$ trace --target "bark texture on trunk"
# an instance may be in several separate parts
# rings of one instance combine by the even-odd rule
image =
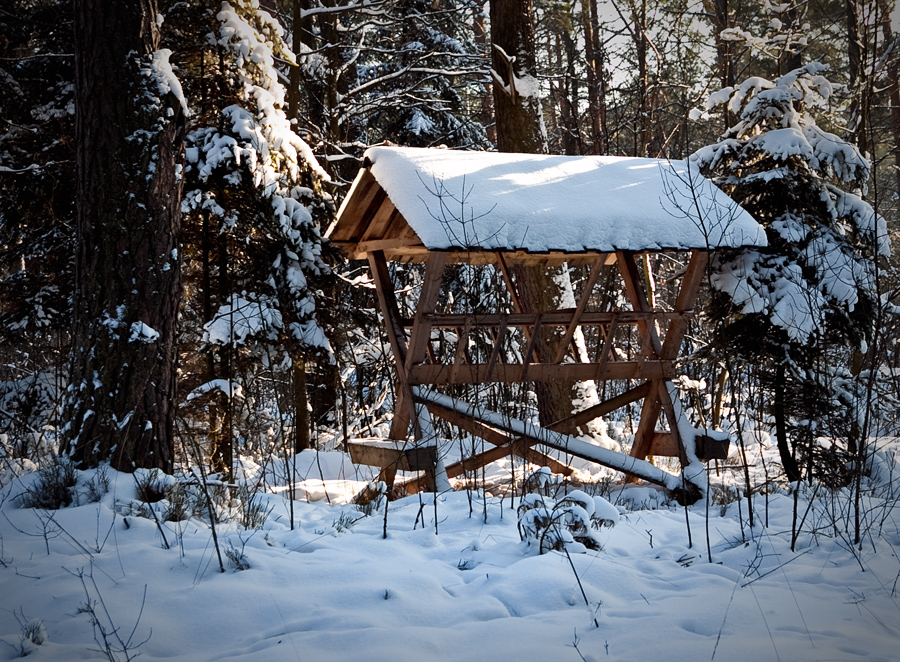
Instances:
[[[716,48],[717,69],[720,74],[720,83],[722,88],[733,86],[736,80],[735,63],[736,57],[733,52],[736,48],[732,42],[721,37],[722,32],[732,27],[733,14],[730,14],[729,0],[703,0],[703,7],[712,25]],[[723,132],[735,123],[736,117],[730,110],[726,110],[723,119]]]
[[[597,155],[606,154],[608,149],[607,142],[605,84],[603,65],[603,49],[600,41],[598,12],[596,0],[581,0],[585,48],[586,70],[589,109],[591,120],[591,137],[592,153]]]
[[[774,393],[773,414],[775,421],[777,446],[787,480],[791,482],[799,481],[801,477],[801,471],[793,453],[788,440],[787,429],[785,367],[783,362],[779,362],[776,371],[776,376],[774,386]]]
[[[547,153],[547,137],[542,117],[538,82],[535,76],[535,33],[533,21],[534,9],[533,0],[490,0],[492,55],[492,65],[496,78],[493,87],[498,150],[504,152],[533,153]]]
[[[156,1],[75,0],[74,9],[76,81],[76,154],[77,218],[75,315],[73,323],[73,349],[63,449],[86,467],[109,459],[115,469],[131,471],[139,467],[173,469],[174,400],[176,368],[175,336],[180,287],[179,244],[181,184],[175,166],[181,163],[185,114],[176,94],[162,90],[158,73],[165,70],[151,65],[159,40]]]
[[[880,19],[884,49],[890,47],[891,51],[886,69],[887,77],[887,92],[890,108],[890,120],[892,144],[890,149],[893,153],[896,185],[896,192],[900,193],[900,27],[891,25],[891,15],[892,3],[888,0],[879,0]]]

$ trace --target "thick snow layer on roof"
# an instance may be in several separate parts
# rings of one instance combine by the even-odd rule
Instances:
[[[602,156],[557,156],[394,147],[372,147],[365,154],[371,162],[371,172],[412,228],[429,249],[471,248],[579,252],[586,250],[644,250],[758,246],[766,245],[765,232],[752,217],[684,161]]]

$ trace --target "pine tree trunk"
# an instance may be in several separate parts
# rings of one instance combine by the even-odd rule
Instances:
[[[74,6],[76,85],[76,178],[77,196],[76,289],[74,305],[73,349],[63,448],[84,466],[93,466],[108,459],[116,469],[131,471],[139,467],[156,467],[170,472],[173,466],[174,398],[176,369],[175,336],[180,287],[180,263],[178,255],[181,186],[175,167],[180,163],[184,133],[184,113],[173,93],[165,94],[155,106],[151,96],[159,87],[148,75],[150,57],[159,43],[156,0],[117,2],[110,0],[76,0]]]
[[[645,33],[647,22],[647,5],[646,0],[641,0],[640,5],[635,7],[633,14],[634,25],[632,34],[635,42],[638,70],[638,109],[637,138],[634,156],[647,157],[651,138],[651,119],[652,109],[649,97],[648,49],[647,37]]]
[[[788,44],[786,44],[781,53],[779,59],[779,67],[781,76],[802,66],[802,52],[797,43],[791,38]],[[804,9],[798,4],[793,5],[781,15],[788,33],[792,37],[800,33],[803,31],[802,24],[805,14]]]
[[[721,33],[732,26],[728,0],[703,0],[703,6],[712,25],[716,48],[717,67],[720,77],[720,84],[722,88],[733,86],[736,80],[735,67],[735,58],[732,52],[732,42],[722,38]],[[725,114],[723,131],[734,124],[736,118],[732,112],[726,109]]]
[[[538,154],[547,153],[548,149],[535,73],[535,34],[533,20],[534,9],[533,0],[490,0],[492,55],[493,72],[505,83],[505,88],[497,84],[493,84],[498,146],[499,151]],[[501,47],[507,58],[496,48]]]
[[[497,141],[496,126],[494,120],[493,85],[489,83],[485,87],[485,94],[480,97],[480,107],[477,115],[480,122],[485,128],[487,139],[493,143]],[[474,41],[478,53],[488,56],[488,38],[483,7],[477,7],[474,11],[473,20]]]
[[[300,66],[290,66],[289,71],[289,83],[287,91],[287,113],[289,118],[293,120],[300,120],[301,74]],[[302,40],[303,20],[301,16],[302,5],[300,0],[291,0],[292,32],[291,48],[298,60],[303,46]]]
[[[788,482],[795,482],[800,480],[800,469],[791,451],[787,437],[787,427],[785,397],[786,393],[785,384],[785,367],[782,361],[777,365],[774,387],[774,399],[773,414],[775,421],[777,447]]]
[[[511,93],[517,84],[509,82],[513,75],[520,79],[533,76],[536,70],[532,0],[490,0],[494,71],[506,84],[506,89],[495,83],[494,98],[497,120],[498,149],[503,152],[530,153],[547,153],[547,146],[539,99],[536,87],[532,96]],[[566,293],[563,288],[569,277],[567,267],[542,268],[517,266],[513,271],[520,296],[525,310],[539,312],[556,309]],[[536,387],[540,422],[545,425],[571,415],[575,392],[574,385],[561,383],[552,384],[538,383]],[[561,331],[543,331],[541,361],[553,361],[562,338]],[[516,60],[511,66],[495,46]]]
[[[894,168],[896,180],[896,192],[900,195],[900,32],[892,30],[891,17],[892,3],[888,0],[879,0],[879,9],[881,13],[881,23],[884,48],[892,48],[891,55],[886,67],[887,89],[890,107],[890,122],[892,143],[891,147],[894,157]]]
[[[592,153],[597,155],[606,154],[608,149],[606,137],[606,109],[602,51],[599,38],[599,20],[596,0],[581,0],[584,37],[589,114],[591,119],[591,131]]]

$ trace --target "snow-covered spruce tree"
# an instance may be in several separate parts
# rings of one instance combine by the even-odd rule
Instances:
[[[429,147],[442,144],[469,149],[485,149],[488,145],[484,127],[468,112],[467,103],[474,95],[483,95],[483,81],[477,80],[478,73],[483,72],[484,61],[472,39],[471,19],[474,11],[481,11],[474,0],[408,0],[395,3],[388,15],[392,20],[372,32],[371,47],[365,50],[358,70],[360,79],[356,94],[358,107],[356,111],[368,116],[367,125],[370,142],[379,142],[384,139],[407,146]]]
[[[472,17],[481,6],[473,0],[416,0],[349,3],[336,0],[291,0],[285,13],[299,67],[290,67],[289,118],[297,120],[298,132],[311,136],[317,154],[332,157],[322,162],[334,179],[349,183],[355,176],[364,146],[386,140],[413,146],[448,145],[452,147],[486,148],[485,130],[473,116],[471,98],[484,95],[485,61],[474,41]]]
[[[239,391],[242,374],[255,374],[262,369],[276,369],[293,380],[292,394],[298,397],[307,361],[331,361],[331,349],[320,321],[322,292],[332,272],[323,260],[319,226],[331,210],[330,199],[319,186],[327,178],[304,141],[294,133],[283,109],[285,93],[274,65],[276,57],[292,62],[293,56],[282,39],[282,27],[253,0],[222,3],[207,39],[212,51],[203,73],[214,78],[219,91],[204,115],[206,124],[193,129],[186,138],[185,191],[183,209],[190,245],[186,245],[186,281],[190,283],[185,302],[185,318],[198,322],[185,335],[186,348],[199,347],[204,359],[186,385],[190,399],[204,403],[208,416],[213,467],[230,472],[234,397]],[[304,445],[306,402],[291,396],[281,407],[292,411],[299,447]],[[255,402],[254,411],[264,404]]]
[[[766,228],[769,247],[721,254],[715,263],[711,283],[719,294],[717,313],[724,322],[717,341],[743,361],[759,361],[769,367],[767,388],[771,389],[778,447],[789,481],[801,478],[798,448],[813,450],[815,420],[831,422],[831,434],[844,439],[853,453],[857,415],[849,377],[852,353],[864,350],[873,333],[872,320],[878,304],[875,262],[889,256],[890,244],[883,219],[862,199],[871,167],[855,147],[816,125],[815,114],[825,109],[833,87],[824,75],[827,66],[815,61],[771,81],[757,76],[713,94],[706,104],[706,111],[724,104],[739,120],[716,142],[690,157]]]

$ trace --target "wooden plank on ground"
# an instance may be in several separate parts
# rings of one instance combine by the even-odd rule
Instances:
[[[473,470],[513,453],[534,464],[542,466],[548,466],[553,472],[569,476],[573,470],[565,464],[554,459],[530,447],[529,443],[524,439],[511,436],[473,418],[465,416],[454,410],[435,403],[426,402],[426,405],[431,413],[474,435],[479,437],[498,447],[499,454],[495,452],[483,453],[457,464],[461,466],[466,462],[470,463],[465,470]],[[450,477],[458,476],[461,472],[450,475],[452,464],[446,468]]]

